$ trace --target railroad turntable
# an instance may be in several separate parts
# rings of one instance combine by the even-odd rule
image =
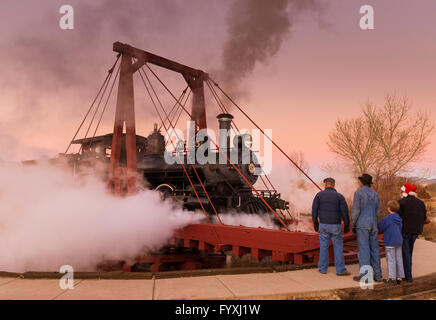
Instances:
[[[165,201],[173,201],[174,205],[190,211],[201,212],[204,216],[202,223],[189,225],[175,232],[167,245],[158,250],[143,253],[128,261],[103,261],[94,267],[96,271],[111,270],[158,272],[176,270],[190,270],[229,267],[229,262],[249,256],[254,265],[303,265],[316,263],[319,258],[319,236],[314,230],[298,231],[297,225],[301,223],[289,209],[289,199],[284,199],[264,170],[253,147],[253,139],[250,134],[240,131],[236,123],[236,115],[229,113],[230,108],[242,116],[268,141],[313,185],[320,190],[319,186],[253,119],[226,91],[205,72],[120,42],[115,42],[112,47],[117,57],[65,151],[56,158],[51,160],[53,164],[66,167],[77,177],[92,175],[106,182],[108,192],[115,197],[126,198],[148,189],[158,192]],[[146,136],[137,135],[135,113],[134,79],[138,80],[159,120]],[[273,219],[274,228],[267,228],[226,225],[219,215],[227,213],[242,213]],[[98,130],[118,81],[116,108],[113,132],[97,135]],[[155,66],[171,71],[182,78],[187,87],[178,94],[173,93],[159,76]],[[217,136],[207,127],[205,89],[217,108],[217,112],[208,111],[217,119],[219,131]],[[357,259],[357,243],[354,235],[347,233],[344,237],[344,258],[349,261]],[[176,127],[183,113],[188,117],[187,137]],[[164,92],[172,102],[170,106],[165,107],[158,92]],[[185,106],[192,95],[192,108]],[[69,152],[75,144],[79,151]],[[156,89],[151,79],[161,87]],[[85,132],[83,137],[78,136],[81,130]],[[329,255],[333,261],[333,247]],[[33,160],[23,164],[35,164]]]
[[[283,268],[243,269],[239,271],[226,268],[209,272],[205,270],[159,272],[155,273],[129,272],[75,273],[74,290],[64,290],[59,287],[59,280],[63,275],[56,273],[35,273],[29,272],[21,274],[0,273],[0,299],[32,299],[79,300],[123,299],[158,300],[181,299],[185,300],[198,299],[283,299],[288,300],[309,299],[331,299],[336,300],[359,299],[435,299],[436,272],[434,261],[428,258],[436,255],[436,243],[417,239],[414,255],[416,263],[413,272],[414,282],[400,285],[375,284],[373,290],[362,290],[357,282],[350,277],[337,277],[334,271],[330,269],[327,274],[320,274],[316,268],[310,268],[290,271]],[[358,264],[351,264],[346,267],[354,274],[358,274]],[[382,271],[386,274],[386,260],[382,258]],[[293,265],[288,265],[290,270]]]
[[[114,292],[104,296],[106,286],[118,288],[124,298],[136,299],[133,287],[141,289],[136,293],[148,299],[293,298],[328,297],[358,298],[355,287],[359,285],[349,277],[339,280],[320,274],[315,268],[319,258],[319,240],[316,231],[297,231],[299,222],[289,208],[290,199],[284,199],[264,171],[252,147],[251,135],[240,132],[235,122],[236,116],[230,113],[226,103],[249,120],[273,146],[315,186],[321,190],[315,181],[279,146],[260,127],[207,73],[117,41],[113,46],[117,57],[79,127],[64,152],[50,162],[65,167],[78,177],[93,175],[104,181],[111,196],[122,200],[149,189],[159,193],[162,199],[186,210],[203,213],[203,221],[176,230],[167,245],[159,249],[146,251],[127,261],[103,261],[88,272],[74,272],[79,290],[74,293],[58,293],[58,281],[64,275],[54,272],[0,273],[0,297],[15,299],[12,292],[21,292],[20,286],[33,285],[35,279],[48,284],[47,296],[37,298],[49,298],[61,296],[67,299],[121,298]],[[137,135],[134,108],[134,73],[138,75],[161,123],[155,124],[148,135]],[[230,212],[273,218],[275,228],[268,228],[228,225],[223,222],[220,216]],[[177,97],[159,77],[152,65],[180,73],[188,85]],[[113,132],[97,135],[100,123],[118,79],[118,91]],[[205,88],[209,90],[219,109],[215,116],[220,130],[217,138],[207,130]],[[344,237],[344,257],[349,265],[357,261],[357,242],[354,235],[347,233]],[[416,272],[426,293],[434,281],[434,267],[423,262]],[[165,108],[151,81],[153,76],[174,101],[171,108]],[[191,124],[186,141],[180,138],[181,132],[176,126],[183,113],[187,114]],[[420,240],[417,247],[418,260],[434,254],[435,246]],[[418,289],[408,284],[396,297],[419,293]],[[88,118],[90,123],[83,138],[77,135]],[[190,110],[185,106],[192,94],[192,106]],[[68,152],[73,144],[78,146],[78,152]],[[348,267],[357,275],[358,265]],[[34,165],[36,161],[25,161],[24,165]],[[333,263],[333,248],[330,248],[330,258]],[[53,280],[57,287],[50,290]],[[245,265],[239,262],[250,261]]]

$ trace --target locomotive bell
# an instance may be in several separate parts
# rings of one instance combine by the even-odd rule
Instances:
[[[147,142],[146,155],[163,155],[165,150],[165,142],[164,137],[160,132],[158,129],[157,124],[155,124],[154,127],[153,133],[148,136],[147,138]]]
[[[219,137],[219,148],[221,149],[225,149],[226,151],[227,157],[231,156],[230,155],[230,147],[231,149],[230,140],[230,132],[231,122],[233,118],[234,117],[230,114],[226,113],[222,113],[217,116],[219,123],[220,136]]]

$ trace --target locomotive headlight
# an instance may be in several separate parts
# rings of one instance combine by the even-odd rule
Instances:
[[[247,170],[250,174],[254,174],[255,170],[255,165],[252,163],[251,163],[247,165]]]

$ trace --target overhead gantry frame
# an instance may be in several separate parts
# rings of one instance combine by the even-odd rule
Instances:
[[[192,91],[193,97],[191,116],[191,120],[195,122],[198,130],[207,128],[205,105],[204,86],[204,82],[208,77],[206,73],[202,71],[156,55],[146,51],[116,41],[113,45],[113,51],[118,52],[121,56],[120,74],[114,127],[112,143],[112,148],[108,176],[108,187],[116,194],[130,194],[136,192],[137,186],[136,134],[134,104],[133,74],[146,64],[153,64],[158,66],[181,74]],[[126,167],[121,167],[120,163],[121,157],[122,139],[124,124],[126,128],[126,158],[127,162]]]

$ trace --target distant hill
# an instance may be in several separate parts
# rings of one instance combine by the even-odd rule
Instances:
[[[408,180],[415,181],[413,182],[418,183],[424,185],[424,186],[432,184],[436,184],[436,178],[429,179],[425,178],[413,177],[408,177]]]

